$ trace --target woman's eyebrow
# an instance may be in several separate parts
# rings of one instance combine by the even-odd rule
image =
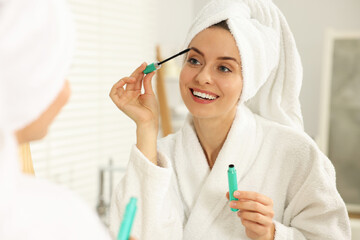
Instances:
[[[225,57],[218,57],[218,59],[223,60],[231,60],[235,61],[239,66],[240,64],[235,58],[231,57],[223,56]]]
[[[230,60],[235,61],[239,66],[240,64],[237,59],[236,59],[232,57],[226,56],[221,56],[223,57],[219,57],[216,59],[225,60]],[[202,56],[204,57],[204,53],[203,53],[198,49],[194,47],[190,47],[191,50],[193,50],[198,53]]]
[[[190,50],[193,50],[198,53],[202,56],[204,56],[204,54],[198,49],[194,47],[190,47]]]

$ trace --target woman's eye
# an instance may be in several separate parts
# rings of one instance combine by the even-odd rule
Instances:
[[[221,72],[230,72],[232,71],[228,68],[224,66],[220,66],[219,69]]]
[[[192,65],[198,65],[201,63],[199,61],[194,58],[190,58],[189,60],[188,58],[188,62]]]

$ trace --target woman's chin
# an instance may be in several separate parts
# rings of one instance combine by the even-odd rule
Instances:
[[[217,115],[215,115],[209,111],[205,111],[205,109],[201,109],[195,108],[197,109],[188,109],[191,114],[194,118],[201,119],[209,119],[214,117]]]

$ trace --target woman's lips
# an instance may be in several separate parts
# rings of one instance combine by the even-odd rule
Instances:
[[[211,92],[206,91],[194,88],[190,88],[190,90],[192,97],[194,101],[203,104],[208,104],[214,102],[219,96]]]

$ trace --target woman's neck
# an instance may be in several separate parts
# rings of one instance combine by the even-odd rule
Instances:
[[[232,112],[231,112],[224,117],[210,118],[198,118],[194,117],[193,119],[196,132],[210,168],[211,170],[215,162],[217,157],[225,141],[232,124],[235,117],[236,109]]]

